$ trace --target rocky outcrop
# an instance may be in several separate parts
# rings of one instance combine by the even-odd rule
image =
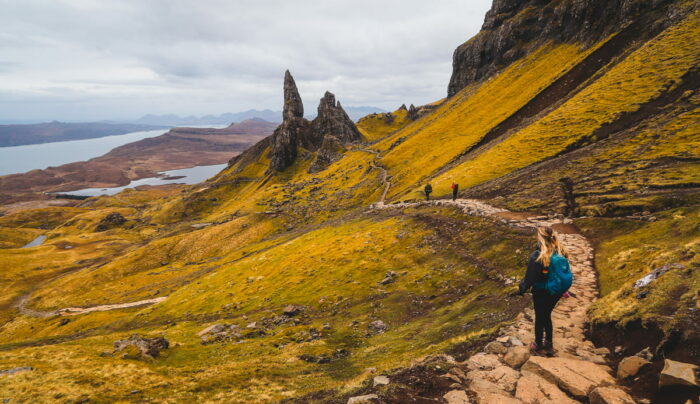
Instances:
[[[152,359],[157,358],[162,350],[169,348],[169,342],[163,337],[147,338],[137,334],[134,334],[127,339],[119,340],[114,343],[114,353],[123,352],[122,358],[127,359]]]
[[[418,109],[412,104],[411,104],[408,110],[408,116],[407,114],[408,119],[413,120],[415,120],[419,118]]]
[[[688,386],[697,387],[699,386],[698,382],[697,373],[700,368],[696,365],[665,359],[664,363],[664,367],[659,377],[659,387],[680,386]]]
[[[96,232],[100,232],[105,231],[112,228],[121,226],[126,223],[126,219],[118,212],[113,212],[104,217],[98,224],[95,229]]]
[[[470,83],[481,80],[490,76],[548,41],[569,42],[577,42],[591,44],[623,28],[642,14],[652,10],[661,10],[668,0],[612,0],[608,1],[592,0],[494,0],[491,9],[487,12],[482,29],[478,34],[456,49],[453,56],[453,71],[448,88],[448,96],[452,96]],[[645,27],[650,31],[655,31],[654,27]]]
[[[319,104],[317,117],[313,121],[309,121],[303,118],[303,105],[293,78],[288,70],[285,74],[284,87],[284,99],[283,122],[274,132],[271,139],[270,158],[270,164],[268,172],[281,171],[293,164],[297,158],[299,147],[312,152],[319,152],[316,162],[310,167],[310,172],[320,171],[328,165],[339,158],[344,145],[362,140],[361,134],[335,97],[332,93],[326,92]]]
[[[362,137],[359,131],[341,106],[340,102],[336,102],[335,96],[331,92],[326,92],[324,96],[320,101],[318,108],[318,116],[312,121],[313,134],[312,138],[317,142],[327,135],[333,135],[344,144],[361,141]]]

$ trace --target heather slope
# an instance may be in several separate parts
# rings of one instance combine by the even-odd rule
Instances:
[[[57,395],[67,400],[272,402],[285,399],[313,402],[340,396],[367,384],[373,373],[407,368],[416,357],[448,352],[464,358],[513,318],[529,300],[513,296],[512,279],[519,276],[533,242],[531,232],[502,223],[502,218],[552,215],[561,211],[560,178],[573,178],[575,224],[594,243],[601,296],[589,312],[592,339],[609,337],[628,354],[636,353],[629,325],[642,324],[655,335],[643,343],[657,351],[656,364],[665,356],[699,363],[696,332],[698,201],[698,11],[684,1],[674,2],[673,21],[661,17],[653,34],[633,36],[638,31],[610,32],[590,44],[546,39],[505,67],[473,82],[414,121],[405,110],[363,118],[355,128],[330,92],[321,101],[331,113],[314,122],[303,120],[299,96],[290,74],[285,85],[288,117],[280,128],[233,159],[218,175],[196,186],[129,191],[113,196],[88,199],[77,207],[18,212],[0,218],[0,260],[11,264],[0,280],[4,297],[0,305],[0,369],[28,365],[37,369],[0,380],[0,390],[29,401],[45,401]],[[418,198],[425,182],[431,181],[438,197],[448,193],[450,181],[460,182],[464,194],[515,211],[488,219],[446,206],[402,205],[377,210],[387,189],[387,203]],[[173,345],[155,360],[125,359],[111,352],[113,342],[134,332],[165,336]],[[155,305],[59,317],[56,309],[147,301],[164,297]],[[239,333],[230,339],[209,343],[197,333],[214,324],[235,324]],[[665,265],[672,269],[646,289],[633,288],[634,281]],[[447,389],[413,374],[414,386],[434,386],[424,393],[438,400]],[[21,241],[41,232],[49,237],[42,246],[17,250]],[[109,214],[122,214],[125,222],[97,231]],[[352,134],[353,138],[324,148],[325,138]],[[325,152],[331,156],[320,170],[310,169]],[[317,130],[325,118],[337,132]],[[621,358],[613,355],[605,359],[612,365]],[[576,231],[568,220],[561,230]],[[288,156],[281,167],[272,162]]]

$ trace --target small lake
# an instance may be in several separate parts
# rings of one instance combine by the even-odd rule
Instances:
[[[38,246],[42,244],[46,240],[46,236],[45,235],[41,235],[37,237],[34,240],[27,244],[20,248],[28,248]]]
[[[72,191],[61,192],[58,194],[82,196],[89,196],[112,195],[116,194],[127,188],[133,188],[143,185],[189,184],[189,185],[201,182],[215,175],[225,168],[228,164],[217,164],[219,165],[198,166],[189,168],[165,171],[159,173],[161,177],[154,177],[135,180],[126,186],[109,188],[90,188]]]

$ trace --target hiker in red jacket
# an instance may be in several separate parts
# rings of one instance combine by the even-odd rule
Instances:
[[[452,199],[454,202],[457,198],[459,189],[459,185],[458,184],[453,182],[451,186],[452,192]]]

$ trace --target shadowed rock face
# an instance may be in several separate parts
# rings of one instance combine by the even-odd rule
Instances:
[[[303,118],[303,105],[293,78],[288,70],[285,74],[284,87],[284,103],[283,122],[272,135],[270,157],[270,166],[268,171],[281,171],[290,166],[297,158],[298,148],[302,147],[313,152],[318,151],[322,146],[326,137],[333,137],[332,141],[326,142],[326,152],[319,164],[314,165],[315,172],[323,169],[329,163],[338,158],[337,150],[344,145],[362,140],[361,134],[332,93],[326,92],[319,105],[317,117],[311,122]]]
[[[448,88],[448,96],[452,96],[469,84],[490,76],[548,41],[593,43],[623,28],[640,15],[650,11],[661,10],[668,0],[494,0],[491,9],[487,12],[482,29],[478,34],[456,49],[453,56],[453,71]]]

